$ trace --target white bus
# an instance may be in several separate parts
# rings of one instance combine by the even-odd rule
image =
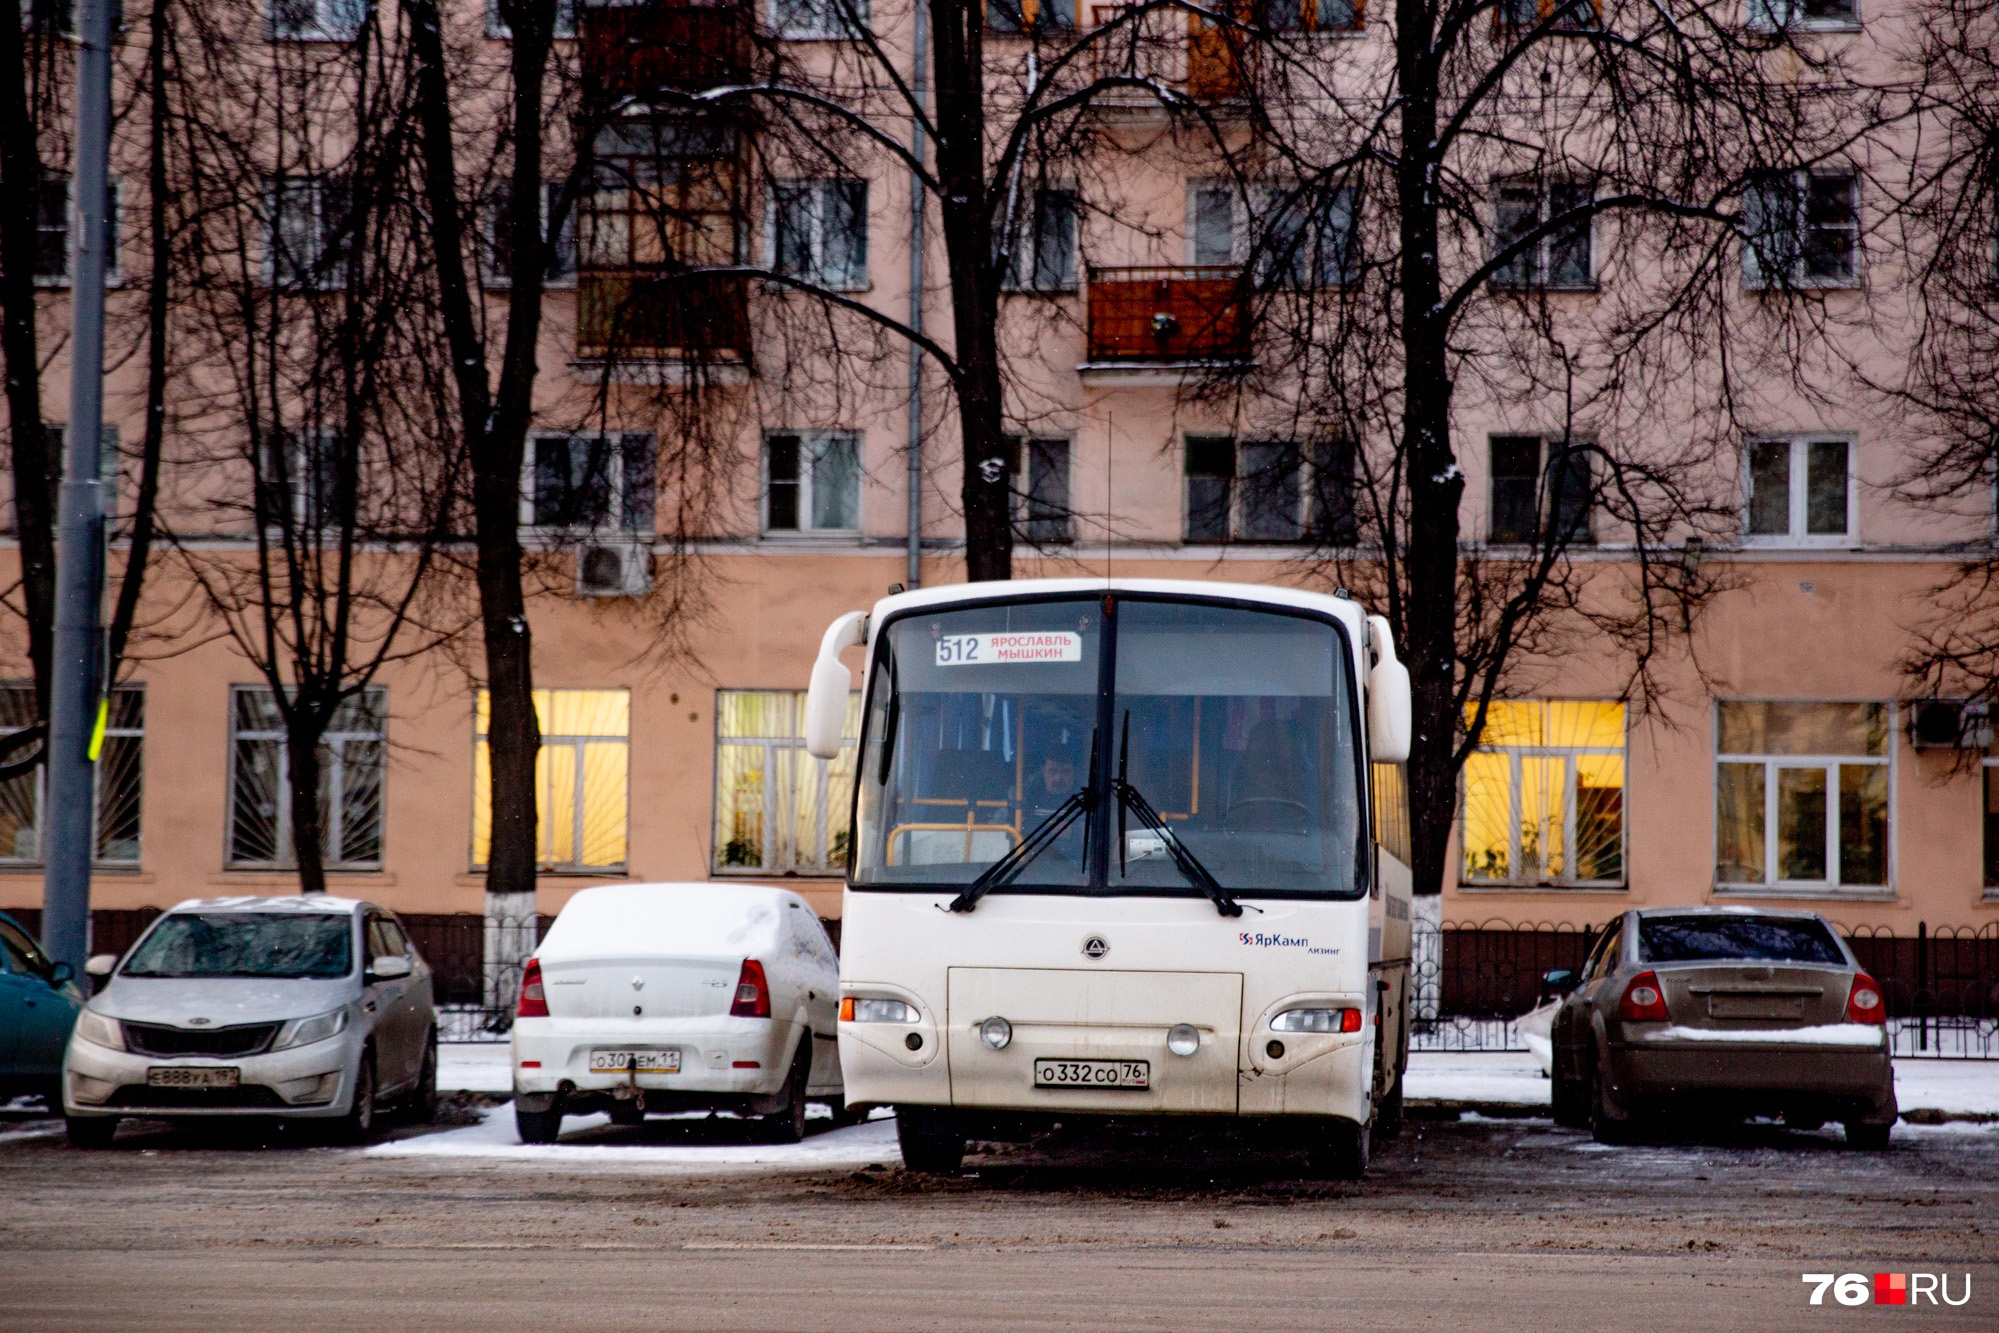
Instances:
[[[1365,1171],[1371,1134],[1399,1128],[1410,984],[1408,844],[1391,836],[1410,730],[1409,680],[1382,620],[1345,598],[1270,587],[1172,581],[1047,580],[945,587],[895,595],[837,620],[825,634],[806,705],[806,748],[823,759],[838,755],[853,679],[841,653],[865,646],[865,687],[842,929],[840,1055],[849,1105],[893,1105],[905,1164],[917,1171],[956,1171],[969,1140],[1020,1137],[1059,1119],[1200,1116],[1255,1120],[1310,1149],[1316,1172],[1353,1178]]]

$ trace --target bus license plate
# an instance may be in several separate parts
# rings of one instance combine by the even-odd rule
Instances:
[[[1149,1088],[1149,1061],[1035,1059],[1033,1073],[1035,1087],[1077,1087],[1143,1090]]]
[[[154,1066],[148,1069],[147,1080],[148,1086],[187,1088],[234,1088],[239,1086],[240,1071],[233,1067],[188,1067]]]
[[[590,1066],[592,1073],[625,1073],[631,1071],[636,1060],[636,1072],[643,1074],[677,1074],[680,1070],[681,1052],[676,1050],[602,1050],[591,1052]]]

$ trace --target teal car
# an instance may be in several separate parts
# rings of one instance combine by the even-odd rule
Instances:
[[[53,1108],[60,1104],[60,1079],[64,1053],[73,1025],[86,999],[66,963],[52,962],[31,934],[5,914],[0,914],[0,1101],[21,1096],[44,1096]]]

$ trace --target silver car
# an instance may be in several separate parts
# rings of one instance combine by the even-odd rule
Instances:
[[[379,1106],[400,1098],[417,1119],[430,1119],[436,1104],[436,1028],[430,972],[393,913],[366,902],[316,895],[308,897],[237,897],[183,902],[160,916],[120,962],[110,954],[91,958],[85,971],[109,982],[81,1011],[64,1056],[62,1092],[69,1142],[82,1148],[108,1145],[121,1118],[273,1117],[324,1122],[342,1141],[360,1141],[372,1134]]]

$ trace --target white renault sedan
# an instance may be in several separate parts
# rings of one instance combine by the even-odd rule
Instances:
[[[804,1136],[807,1099],[830,1102],[837,1120],[847,1119],[838,1060],[838,962],[834,949],[812,909],[795,893],[758,885],[692,883],[606,886],[584,890],[570,899],[525,967],[511,1045],[517,1128],[524,1143],[555,1142],[564,1115],[608,1111],[617,1123],[638,1123],[647,1113],[721,1108],[760,1118],[771,1138],[794,1142]]]

